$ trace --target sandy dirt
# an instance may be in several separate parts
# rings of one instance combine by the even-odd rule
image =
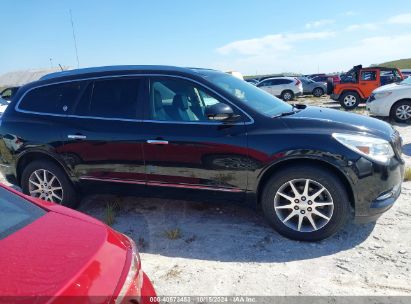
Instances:
[[[242,207],[229,204],[208,204],[196,202],[146,198],[140,197],[90,196],[83,199],[79,210],[104,221],[107,203],[118,202],[120,206],[115,215],[114,228],[132,237],[140,249],[143,267],[153,282],[158,294],[163,296],[178,295],[190,296],[231,295],[335,295],[411,295],[411,181],[403,184],[402,194],[392,209],[385,213],[375,224],[355,225],[351,219],[337,235],[318,243],[302,243],[283,238],[267,225],[261,213]],[[404,140],[404,156],[411,167],[411,126],[396,126]],[[328,100],[322,98],[316,103],[327,104]]]

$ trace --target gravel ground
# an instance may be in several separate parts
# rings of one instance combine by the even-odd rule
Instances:
[[[114,228],[132,237],[140,249],[144,270],[152,280],[159,295],[203,296],[218,295],[280,296],[289,295],[373,295],[411,295],[411,182],[405,182],[401,196],[392,209],[385,213],[376,224],[354,225],[351,219],[340,233],[320,243],[306,243],[291,241],[280,236],[267,225],[261,214],[249,209],[229,204],[208,204],[184,201],[152,199],[135,197],[89,196],[82,201],[80,210],[99,219],[105,219],[106,203],[119,202],[120,206],[115,215]],[[411,126],[397,126],[404,140],[407,162],[411,167]],[[311,98],[299,100],[306,103],[337,106],[324,98],[315,100]]]

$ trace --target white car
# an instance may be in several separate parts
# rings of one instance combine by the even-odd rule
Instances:
[[[4,99],[0,97],[0,119],[6,109],[9,103],[9,102]]]
[[[293,100],[297,96],[301,96],[303,92],[303,87],[301,82],[299,79],[292,77],[276,77],[274,78],[268,78],[263,80],[256,85],[258,87],[277,97],[279,97],[285,101],[289,101]]]
[[[366,107],[371,115],[390,117],[399,122],[406,122],[411,120],[411,77],[408,78],[400,82],[387,85],[380,87],[373,91],[367,102]]]

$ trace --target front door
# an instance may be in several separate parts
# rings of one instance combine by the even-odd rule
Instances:
[[[365,98],[368,98],[374,90],[380,86],[380,79],[378,79],[379,75],[377,70],[362,70],[360,76],[359,85],[360,83],[360,89],[362,92]]]
[[[143,79],[134,77],[103,79],[88,82],[83,94],[72,113],[68,114],[64,135],[67,143],[58,151],[64,158],[76,177],[80,180],[103,181],[121,183],[130,183],[145,184],[145,173],[142,146],[142,124],[141,120],[142,108],[139,101],[143,93]]]
[[[249,169],[249,161],[247,147],[246,131],[244,120],[248,119],[238,109],[231,105],[235,111],[242,115],[240,119],[234,123],[228,124],[208,120],[205,115],[206,107],[220,102],[228,104],[227,102],[196,83],[173,77],[151,77],[150,82],[149,97],[146,102],[145,111],[146,119],[144,129],[145,140],[143,147],[145,157],[147,178],[148,185],[166,187],[182,188],[233,193],[243,193],[247,188],[247,173]]]

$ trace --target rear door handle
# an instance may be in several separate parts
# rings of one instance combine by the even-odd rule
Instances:
[[[169,144],[169,142],[165,140],[147,140],[148,145],[149,144],[158,145],[165,145]]]
[[[87,139],[88,138],[84,135],[74,134],[76,135],[70,135],[66,136],[69,138],[67,139],[83,140]]]

